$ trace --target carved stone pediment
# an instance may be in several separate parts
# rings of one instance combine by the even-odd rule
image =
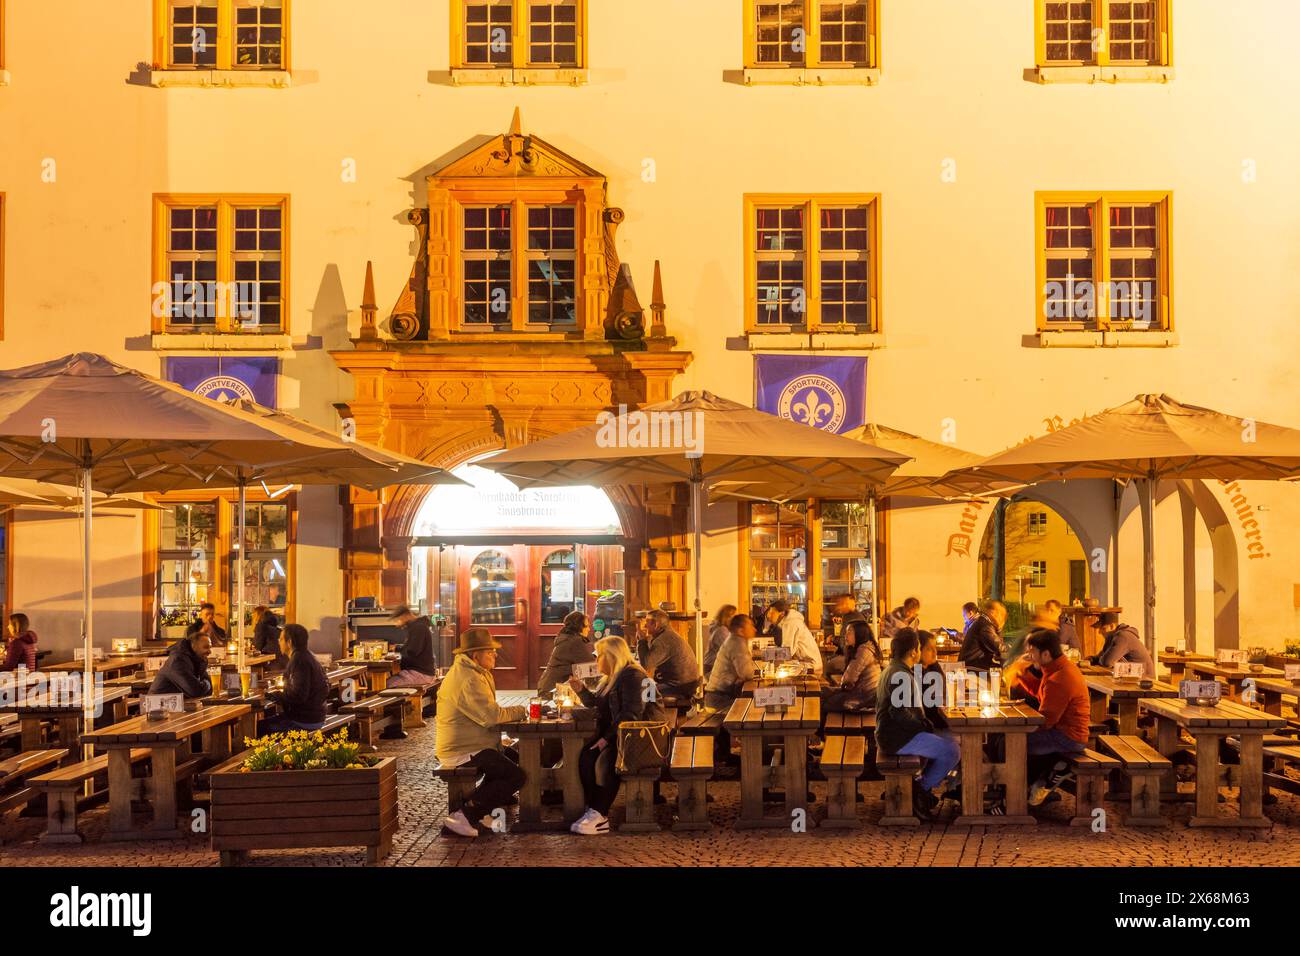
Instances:
[[[514,177],[527,176],[592,179],[603,179],[602,174],[535,135],[510,132],[498,136],[433,173],[429,180],[434,181],[467,177]]]

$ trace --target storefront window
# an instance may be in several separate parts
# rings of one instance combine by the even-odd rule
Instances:
[[[248,503],[245,512],[244,602],[246,623],[251,624],[251,609],[262,604],[277,611],[282,618],[287,599],[288,540],[289,506],[285,503]],[[231,554],[231,600],[233,605],[237,597],[238,551]]]
[[[757,614],[774,600],[785,598],[806,614],[807,608],[807,506],[803,503],[751,503],[750,508],[750,598],[752,613]]]
[[[504,554],[495,550],[486,550],[477,556],[472,565],[469,585],[471,589],[471,625],[512,625],[516,623],[516,572],[512,561]]]
[[[872,575],[868,550],[868,513],[866,507],[859,502],[827,501],[822,504],[820,549],[822,610],[823,626],[829,626],[834,597],[852,593],[859,609],[866,613],[870,612],[869,592]]]
[[[160,514],[158,601],[162,627],[188,625],[202,602],[212,600],[217,532],[217,502],[171,504]]]

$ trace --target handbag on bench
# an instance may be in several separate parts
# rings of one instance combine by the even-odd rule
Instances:
[[[663,766],[666,762],[669,749],[669,725],[663,721],[624,721],[618,728],[618,752],[616,768],[621,774],[633,774]]]

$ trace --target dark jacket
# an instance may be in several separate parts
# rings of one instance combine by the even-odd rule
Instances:
[[[620,724],[627,721],[657,721],[665,719],[664,711],[656,701],[645,701],[645,687],[646,673],[638,665],[630,664],[620,673],[607,693],[599,694],[585,689],[579,694],[584,704],[597,710],[597,729],[592,741],[603,737],[610,745],[617,746],[617,731]]]
[[[305,651],[292,654],[284,672],[284,690],[277,696],[281,706],[283,717],[290,721],[306,724],[319,724],[325,721],[325,703],[329,690],[329,684],[323,666],[311,653]]]
[[[1122,661],[1143,664],[1145,677],[1155,678],[1155,664],[1142,639],[1135,628],[1126,624],[1121,624],[1108,635],[1096,660],[1100,666],[1110,668],[1117,662]]]
[[[207,664],[192,648],[190,640],[179,640],[170,651],[163,666],[158,672],[149,689],[148,694],[181,694],[188,698],[208,697],[214,692],[207,670]]]
[[[918,686],[913,671],[900,661],[892,661],[878,683],[876,698],[876,739],[880,752],[893,756],[919,733],[933,732],[935,728],[927,718],[922,707],[922,688]]]
[[[1002,666],[1004,649],[1000,632],[994,621],[982,612],[964,636],[958,660],[969,669],[981,671],[988,671]]]
[[[1062,646],[1066,648],[1074,648],[1082,652],[1083,648],[1073,621],[1069,615],[1062,614],[1059,622],[1058,629]]]
[[[924,695],[931,682],[937,682],[939,700],[942,700],[945,687],[945,676],[942,666],[937,662],[923,668],[922,682],[923,696],[922,700],[924,716],[933,726],[937,730],[944,730],[948,729],[948,724],[939,707],[924,706],[927,699]]]
[[[548,663],[539,681],[538,688],[538,696],[547,697],[559,683],[567,681],[571,677],[574,664],[594,661],[595,657],[592,643],[579,632],[564,628],[556,636]]]
[[[273,611],[268,611],[259,621],[253,635],[254,646],[263,654],[270,654],[279,657],[280,653],[278,641],[281,629],[278,619]]]
[[[431,677],[436,676],[436,665],[433,646],[434,640],[430,623],[426,617],[417,617],[404,625],[407,637],[401,651],[400,665],[403,670],[414,670]]]
[[[225,644],[229,642],[228,632],[213,620],[212,629],[215,636],[211,639],[213,644]],[[186,634],[187,638],[191,637],[203,629],[203,622],[200,620],[195,620],[187,627]]]
[[[37,634],[30,629],[15,637],[8,642],[6,658],[0,667],[0,671],[14,671],[20,666],[25,667],[29,671],[35,671],[37,666]]]

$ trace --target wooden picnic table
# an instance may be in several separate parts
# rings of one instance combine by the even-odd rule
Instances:
[[[743,683],[741,695],[745,697],[752,697],[756,687],[763,686],[794,686],[796,690],[796,697],[819,696],[825,685],[817,677],[799,677],[777,681],[762,679],[752,679]]]
[[[377,693],[387,688],[389,678],[397,674],[401,670],[400,659],[385,659],[375,660],[355,658],[345,658],[350,664],[363,665],[368,675],[369,688],[372,693]]]
[[[240,704],[249,705],[250,713],[242,718],[236,730],[237,737],[233,742],[234,752],[239,752],[245,738],[254,738],[258,736],[258,723],[279,709],[276,701],[267,697],[265,690],[259,689],[245,695],[235,692],[216,693],[200,701],[205,705],[229,705]]]
[[[1043,724],[1044,718],[1039,712],[1024,704],[1002,703],[995,706],[943,707],[942,712],[952,733],[958,736],[961,750],[962,814],[953,822],[957,825],[1036,825],[1037,820],[1028,813],[1027,748],[1027,736]],[[984,788],[990,784],[1003,784],[1006,791],[1006,813],[1002,816],[985,814],[983,804]],[[1005,734],[1005,755],[1002,764],[987,761],[983,745],[986,734]]]
[[[1281,716],[1284,697],[1297,702],[1293,705],[1300,711],[1300,685],[1284,679],[1272,678],[1256,678],[1254,686],[1262,708],[1266,713],[1276,716]]]
[[[50,745],[74,750],[83,728],[82,699],[78,688],[78,693],[55,693],[47,691],[0,701],[0,712],[13,713],[21,723],[21,743],[23,751],[43,749],[42,728],[45,721],[54,721],[54,732]],[[95,690],[96,717],[109,710],[115,722],[125,719],[129,688],[106,688]]]
[[[1129,736],[1137,735],[1139,703],[1139,698],[1178,698],[1179,689],[1171,684],[1153,680],[1150,687],[1144,688],[1135,680],[1118,680],[1111,674],[1085,674],[1084,678],[1092,699],[1092,722],[1097,725],[1105,721],[1111,700],[1115,703],[1119,719],[1119,734]]]
[[[117,676],[124,673],[136,671],[143,667],[145,658],[137,655],[123,657],[113,657],[97,660],[92,663],[92,672],[109,676]],[[84,671],[84,661],[68,661],[41,668],[46,671],[69,673],[78,673]]]
[[[110,808],[108,838],[116,840],[178,838],[184,835],[176,820],[178,769],[188,770],[192,759],[191,744],[194,735],[203,734],[210,761],[218,763],[231,757],[229,730],[252,712],[248,704],[202,705],[197,711],[172,714],[157,722],[140,715],[98,730],[82,733],[81,743],[107,751]],[[153,817],[149,826],[139,830],[133,824],[131,808],[134,791],[131,754],[132,748],[148,748],[151,752],[151,770],[145,786],[152,805]]]
[[[1221,701],[1213,707],[1198,706],[1183,699],[1143,699],[1139,703],[1157,718],[1156,748],[1163,756],[1169,756],[1181,747],[1179,732],[1181,728],[1192,735],[1196,744],[1196,765],[1195,812],[1188,824],[1194,827],[1270,827],[1272,822],[1262,813],[1263,775],[1263,736],[1285,725],[1284,719],[1229,701]],[[1219,816],[1218,797],[1220,781],[1219,751],[1224,738],[1230,736],[1240,739],[1240,775],[1239,812],[1237,816]]]
[[[730,734],[739,741],[741,754],[741,809],[735,824],[736,829],[767,827],[782,828],[791,826],[794,811],[803,809],[805,825],[810,828],[815,825],[807,811],[807,750],[809,738],[817,732],[820,722],[820,696],[798,696],[794,707],[774,712],[754,705],[752,698],[742,697],[735,700],[727,712],[723,724]],[[775,785],[785,790],[785,813],[779,817],[765,817],[764,812],[763,791],[770,774]],[[763,740],[773,736],[783,742],[782,764],[773,766],[765,765],[763,759]]]
[[[1168,667],[1170,671],[1169,682],[1176,684],[1182,679],[1187,662],[1213,662],[1215,658],[1209,655],[1200,654],[1193,652],[1163,651],[1158,653],[1157,658],[1159,663]]]
[[[564,830],[585,811],[585,800],[578,768],[582,746],[595,734],[595,721],[592,717],[585,719],[563,718],[513,721],[501,725],[502,731],[517,740],[521,768],[527,777],[519,793],[519,804],[515,829],[521,831]],[[543,790],[560,790],[563,794],[563,816],[561,820],[544,820],[541,798]],[[547,740],[559,740],[563,759],[559,767],[543,767],[542,762],[543,743]]]
[[[1211,661],[1189,661],[1186,666],[1189,679],[1195,679],[1202,674],[1214,678],[1221,678],[1229,684],[1233,701],[1240,702],[1241,688],[1242,682],[1248,678],[1258,679],[1263,678],[1279,678],[1284,676],[1284,671],[1260,665],[1226,665]],[[1252,667],[1260,667],[1258,671],[1252,670]]]
[[[146,693],[152,684],[157,672],[148,673],[142,672],[131,673],[105,680],[103,685],[107,688],[125,688],[138,693]]]

